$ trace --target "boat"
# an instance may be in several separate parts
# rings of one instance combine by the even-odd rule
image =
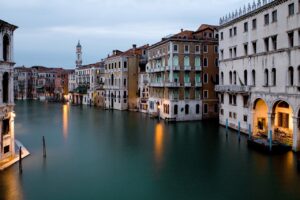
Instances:
[[[264,138],[251,138],[250,140],[249,138],[247,142],[248,146],[249,147],[265,153],[276,153],[274,154],[280,153],[284,153],[289,151],[292,149],[291,146],[290,146],[280,143],[277,141],[276,140],[272,141],[272,146],[270,149],[270,144],[268,140]]]

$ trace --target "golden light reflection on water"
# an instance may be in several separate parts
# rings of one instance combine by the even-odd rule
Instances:
[[[163,157],[164,143],[164,129],[162,124],[158,123],[155,128],[154,149],[154,155],[156,163],[156,164],[160,166],[162,162]]]
[[[68,130],[69,114],[69,106],[70,105],[66,104],[64,106],[63,104],[63,109],[62,116],[63,114],[62,118],[63,122],[62,121],[63,127],[63,134],[65,139],[67,139],[68,134]]]
[[[0,186],[2,186],[0,189],[0,199],[11,200],[22,200],[23,198],[23,194],[20,182],[20,178],[17,171],[13,172],[4,173],[2,177],[1,175],[0,181],[3,183],[0,183]]]

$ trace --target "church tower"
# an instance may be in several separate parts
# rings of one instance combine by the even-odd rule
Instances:
[[[78,43],[76,47],[77,60],[76,61],[76,68],[80,67],[81,65],[82,67],[82,53],[81,48],[82,48],[79,40]]]

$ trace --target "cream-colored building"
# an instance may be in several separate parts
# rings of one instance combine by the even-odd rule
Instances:
[[[219,32],[220,85],[215,88],[219,93],[221,105],[219,118],[222,125],[226,125],[237,130],[240,126],[241,131],[257,136],[271,138],[285,144],[291,145],[296,152],[300,147],[300,130],[299,132],[300,105],[300,5],[298,0],[290,0],[260,1],[260,0],[226,16],[221,18]]]

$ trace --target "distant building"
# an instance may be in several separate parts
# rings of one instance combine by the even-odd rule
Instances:
[[[278,0],[274,1],[260,1],[231,15],[221,18],[219,31],[220,35],[219,41],[220,53],[220,85],[215,88],[219,93],[221,105],[219,118],[222,125],[227,125],[232,128],[249,134],[258,137],[265,137],[292,146],[295,151],[300,150],[300,56],[300,17],[299,13],[300,9],[300,2],[296,0]]]
[[[217,27],[210,25],[201,25],[197,31],[182,30],[177,34],[168,36],[148,48],[148,62],[146,71],[149,75],[149,114],[158,115],[163,119],[176,121],[199,120],[207,118],[214,118],[218,116],[218,99],[213,87],[218,83],[218,36]]]
[[[132,48],[124,52],[118,50],[114,50],[112,55],[109,55],[105,60],[105,82],[104,86],[105,92],[105,107],[109,109],[126,110],[138,110],[139,106],[138,101],[138,75],[139,69],[144,68],[147,62],[146,57],[146,52],[148,45],[139,47],[134,44]]]

